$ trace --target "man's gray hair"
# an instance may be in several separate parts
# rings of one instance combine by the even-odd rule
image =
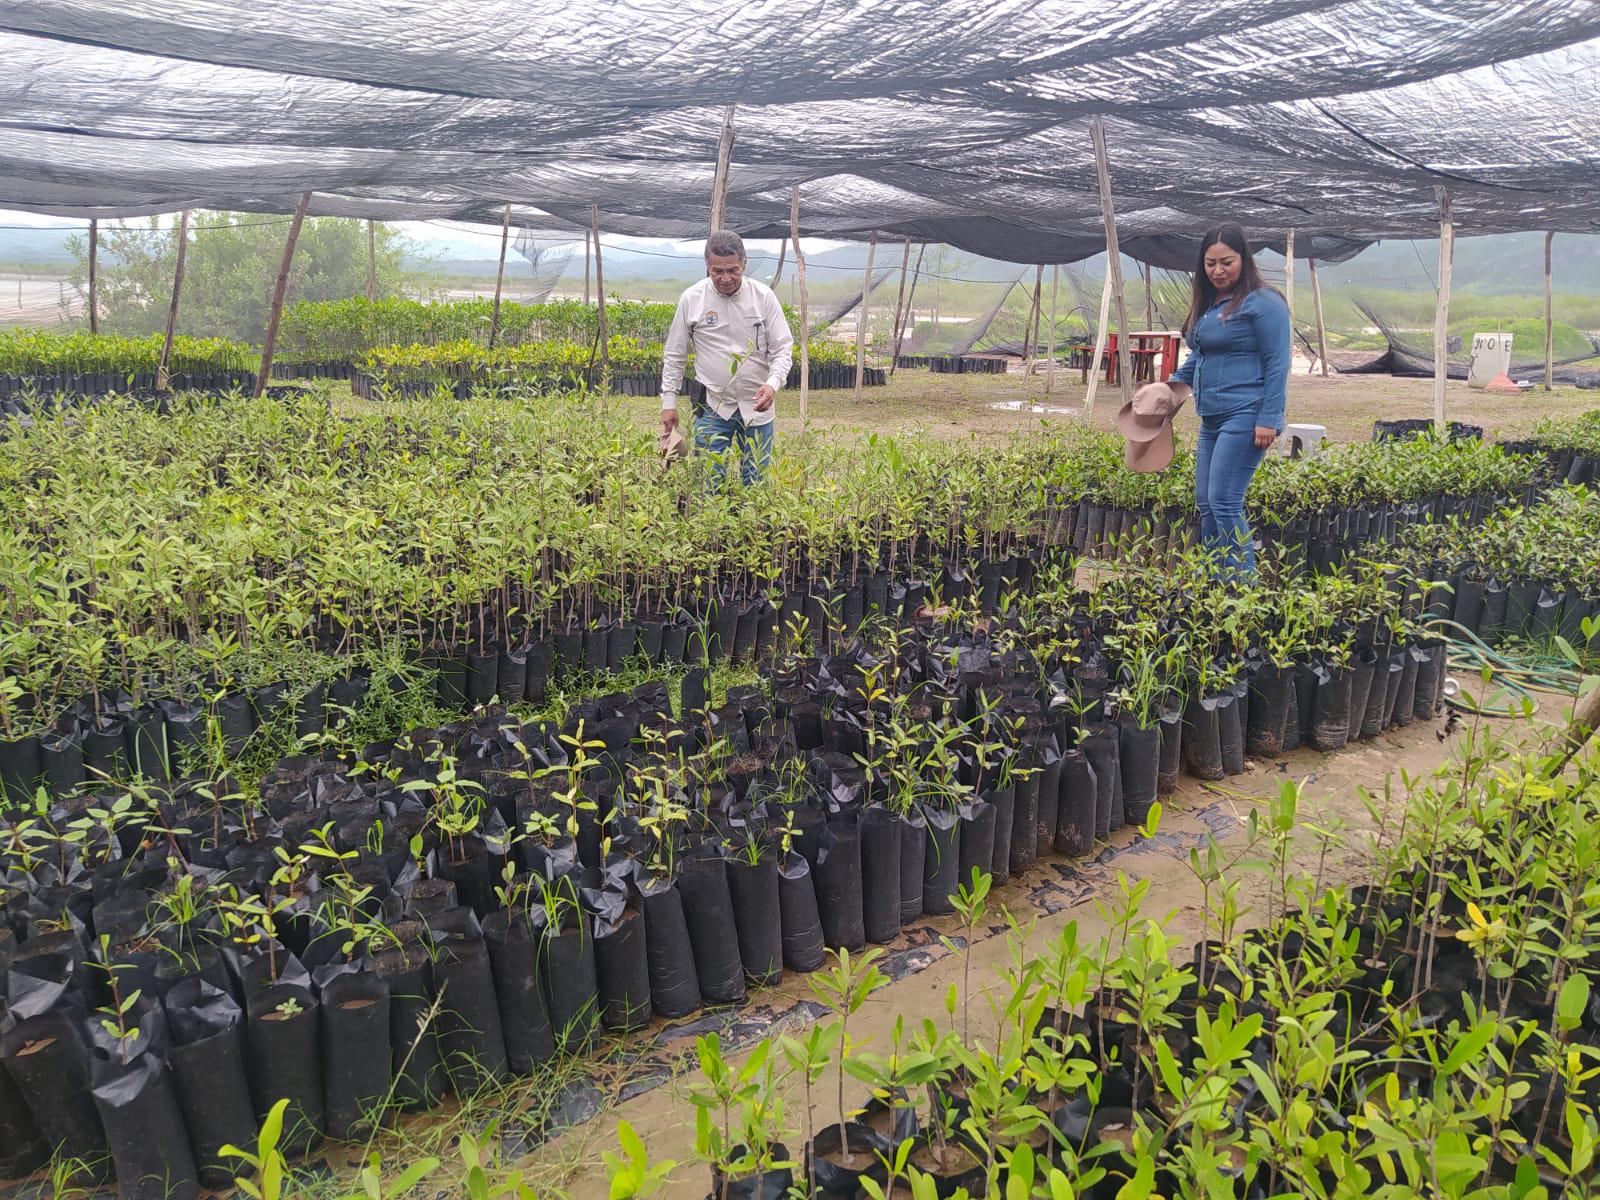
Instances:
[[[706,240],[704,254],[707,259],[714,256],[718,257],[735,256],[741,261],[746,261],[747,257],[746,250],[742,239],[737,233],[726,230],[719,230],[710,234]]]

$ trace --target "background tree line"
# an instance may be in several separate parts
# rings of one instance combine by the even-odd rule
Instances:
[[[191,214],[177,332],[260,343],[289,225],[288,218],[197,210]],[[164,330],[172,291],[177,251],[177,223],[169,216],[135,226],[103,226],[99,232],[98,287],[101,331],[131,337]],[[368,223],[339,217],[310,217],[303,223],[289,278],[286,301],[339,299],[366,294],[369,270]],[[403,261],[415,257],[413,244],[394,228],[377,222],[372,233],[375,250],[375,297],[415,293]],[[69,284],[87,294],[88,237],[78,235],[69,241],[75,259]]]

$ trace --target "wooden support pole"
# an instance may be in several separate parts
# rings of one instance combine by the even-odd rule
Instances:
[[[366,284],[366,298],[369,303],[375,300],[376,288],[376,252],[375,221],[370,218],[367,222],[367,236],[369,256],[368,270]]]
[[[1045,395],[1049,395],[1052,391],[1056,368],[1055,351],[1055,341],[1059,276],[1059,265],[1052,265],[1052,283],[1048,337]]]
[[[710,214],[709,231],[713,233],[723,228],[725,221],[726,195],[734,136],[733,118],[736,106],[730,105],[726,108],[718,146],[718,154],[713,182],[713,193]]]
[[[1031,371],[1032,361],[1036,354],[1042,294],[1043,264],[1036,264],[1036,278],[1025,325],[1022,352],[1026,372]]]
[[[1569,721],[1563,737],[1564,747],[1563,754],[1546,777],[1553,777],[1563,772],[1571,759],[1581,752],[1600,727],[1600,687],[1592,687],[1586,694],[1575,699]]]
[[[603,269],[597,204],[591,204],[592,237],[594,254],[595,284],[598,307],[598,341],[601,363],[603,389],[609,392],[610,380],[609,345],[607,326],[606,301],[603,282]]]
[[[800,238],[799,211],[799,189],[796,185],[792,188],[791,203],[791,239],[795,249],[796,276],[799,290],[800,320],[799,340],[800,346],[800,409],[802,428],[806,426],[808,414],[809,378],[809,314],[805,259]]]
[[[90,333],[99,333],[99,221],[91,215],[90,222]]]
[[[1447,188],[1436,184],[1435,189],[1439,209],[1440,227],[1438,290],[1434,336],[1434,380],[1433,393],[1435,426],[1441,435],[1446,427],[1445,397],[1448,374],[1448,318],[1453,258],[1453,230],[1450,195]]]
[[[891,347],[891,361],[889,369],[892,376],[894,360],[898,358],[899,351],[900,331],[902,327],[902,314],[906,295],[909,258],[910,240],[906,238],[903,245],[903,254],[899,285],[890,337]]]
[[[1118,371],[1123,402],[1128,403],[1132,397],[1132,385],[1128,339],[1129,328],[1119,242],[1117,233],[1108,156],[1106,147],[1103,118],[1096,114],[1091,120],[1091,135],[1093,140],[1103,219],[1105,225],[1108,279],[1117,308],[1119,333],[1118,354]]]
[[[1330,374],[1322,298],[1315,259],[1308,257],[1308,264],[1313,300],[1321,377],[1327,378]]]
[[[1105,277],[1099,311],[1096,338],[1090,364],[1084,411],[1092,411],[1098,388],[1100,377],[1100,364],[1107,342],[1109,313],[1112,291],[1111,275],[1108,267]]]
[[[1044,303],[1043,288],[1043,264],[1036,264],[1036,286],[1035,315],[1033,331],[1033,349],[1032,354],[1033,360],[1037,360],[1039,351],[1043,344]]]
[[[1546,231],[1544,245],[1544,278],[1545,368],[1544,391],[1551,391],[1553,384],[1553,314],[1552,291],[1552,257],[1553,231]]]
[[[870,234],[862,295],[858,312],[856,339],[856,360],[855,399],[859,402],[863,396],[866,340],[869,317],[877,236],[876,230]]]
[[[156,376],[156,390],[163,392],[168,388],[168,370],[178,311],[186,258],[187,236],[189,210],[185,209],[181,213],[177,231],[175,271],[163,346]]]
[[[1291,331],[1294,327],[1294,290],[1295,278],[1294,253],[1295,231],[1292,227],[1287,230],[1285,253],[1285,291],[1284,295],[1289,315]],[[1291,332],[1291,349],[1293,341],[1293,337]]]
[[[302,193],[290,225],[272,297],[267,328],[263,344],[261,363],[254,394],[258,398],[263,395],[270,380],[272,361],[295,248],[312,195],[308,190]]]
[[[907,302],[901,319],[895,331],[893,357],[889,367],[889,377],[893,377],[903,346],[906,325],[913,320],[915,295],[920,278],[920,270],[926,249],[926,242],[919,246],[918,258],[914,267]]]
[[[783,273],[788,242],[788,238],[782,238],[780,242],[780,255],[775,272],[769,285],[774,290],[778,287]]]
[[[503,281],[509,237],[510,206],[509,201],[505,206],[502,227],[502,238],[499,255],[496,284],[492,308],[491,323],[488,339],[488,349],[493,350],[496,344],[503,286]]]
[[[1145,308],[1146,330],[1155,331],[1155,313],[1152,276],[1152,270],[1149,263],[1143,263],[1143,279],[1146,303]]]
[[[591,298],[590,275],[591,251],[591,233],[588,229],[584,232],[584,305],[589,304]]]

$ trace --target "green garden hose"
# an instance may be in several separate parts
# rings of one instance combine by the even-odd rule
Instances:
[[[1534,652],[1514,654],[1489,647],[1476,633],[1449,619],[1436,618],[1424,622],[1424,629],[1446,642],[1449,667],[1463,679],[1447,679],[1444,701],[1454,709],[1482,716],[1516,718],[1528,712],[1526,701],[1538,708],[1537,692],[1575,694],[1582,676],[1561,656]],[[1483,699],[1490,685],[1497,686],[1507,698],[1506,708],[1488,706]],[[1462,685],[1464,679],[1483,681],[1484,693],[1474,697]]]

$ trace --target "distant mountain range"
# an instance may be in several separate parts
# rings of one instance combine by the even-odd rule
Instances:
[[[1531,295],[1542,291],[1543,234],[1527,233],[1464,238],[1457,242],[1452,285],[1457,291],[1487,295]],[[1348,262],[1326,266],[1322,273],[1325,286],[1412,290],[1431,288],[1437,262],[1436,241],[1394,241],[1376,244]],[[698,253],[677,252],[666,242],[659,248],[608,247],[605,252],[607,275],[616,280],[691,281],[701,274]],[[67,239],[81,233],[81,227],[0,228],[0,263],[43,271],[65,270],[73,264]],[[1600,295],[1600,235],[1561,234],[1556,241],[1554,288],[1558,293]],[[493,277],[498,263],[469,240],[444,238],[420,247],[431,254],[409,264],[430,274],[464,277]],[[808,266],[822,280],[834,281],[865,268],[866,245],[848,245],[809,255]],[[1016,278],[1024,267],[951,251],[944,273],[976,281],[1002,281]],[[757,252],[751,256],[759,276],[769,276],[776,262],[774,254]],[[890,265],[897,256],[897,247],[879,246],[878,265]],[[580,249],[568,271],[568,279],[582,280],[583,261]],[[1085,274],[1099,275],[1101,258],[1075,265]],[[527,265],[513,255],[508,264],[508,273]]]
[[[1537,233],[1461,238],[1456,245],[1451,287],[1458,292],[1485,295],[1534,295],[1543,290],[1543,234]],[[1321,267],[1323,286],[1413,291],[1433,288],[1438,255],[1437,241],[1389,241],[1374,245],[1347,262]],[[604,254],[608,279],[693,281],[700,273],[698,254],[676,254],[666,249],[645,252],[609,247]],[[1553,287],[1557,293],[1600,295],[1600,236],[1561,234],[1556,239]],[[866,246],[845,246],[808,256],[808,266],[822,280],[835,280],[865,270]],[[945,273],[976,281],[1002,281],[1016,278],[1026,267],[953,252]],[[494,277],[495,260],[450,257],[433,261],[426,269],[445,275]],[[750,256],[759,276],[770,276],[777,256],[757,251]],[[1104,255],[1074,265],[1083,275],[1098,276],[1103,269]],[[898,260],[898,248],[879,246],[877,264]],[[568,270],[568,279],[583,277],[581,252]],[[791,255],[785,274],[793,270]]]
[[[31,228],[0,228],[0,263],[38,268],[70,268],[74,260],[68,246],[68,238],[84,233],[81,226],[76,228],[43,227]]]

